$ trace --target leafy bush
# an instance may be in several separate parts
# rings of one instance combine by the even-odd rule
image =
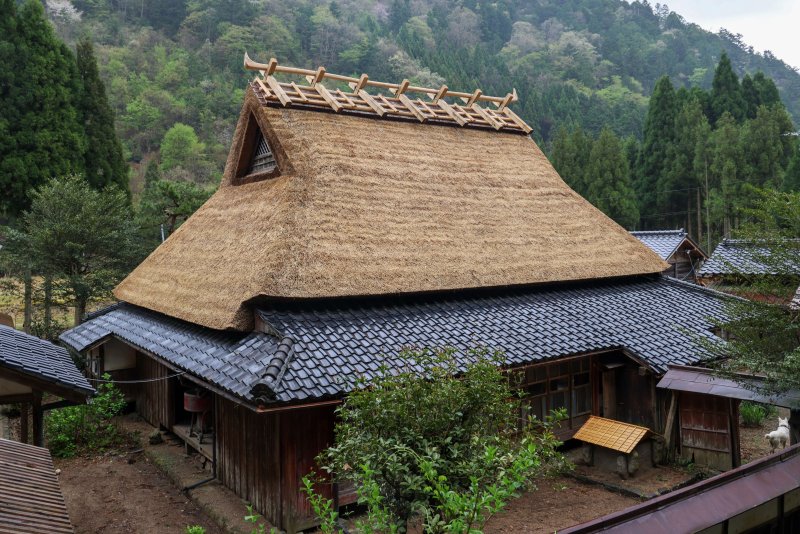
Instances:
[[[112,383],[106,382],[98,385],[98,394],[88,404],[68,407],[51,411],[46,418],[45,429],[48,446],[52,454],[59,457],[72,457],[80,450],[85,451],[104,450],[121,442],[121,435],[111,419],[122,411],[125,405],[124,395]],[[103,378],[107,381],[111,377],[106,374]]]
[[[765,419],[769,417],[774,417],[777,411],[774,406],[745,401],[740,404],[740,412],[744,426],[757,427],[762,426]]]
[[[507,375],[499,368],[500,356],[478,351],[472,353],[472,363],[464,369],[456,359],[454,350],[404,350],[399,357],[406,363],[400,373],[384,367],[373,382],[363,384],[348,396],[338,411],[335,443],[317,458],[325,471],[336,480],[354,482],[358,492],[358,502],[367,508],[366,517],[357,523],[358,532],[406,532],[410,518],[420,519],[425,532],[477,532],[488,519],[522,491],[532,487],[531,478],[552,466],[563,466],[563,457],[554,450],[558,443],[550,430],[551,422],[532,421],[523,429],[519,428],[520,401],[511,390]],[[326,533],[339,532],[338,519],[331,502],[314,491],[314,486],[326,482],[308,475],[304,480],[304,490]]]
[[[205,528],[203,526],[197,525],[193,525],[191,526],[187,526],[185,529],[185,534],[205,534],[206,532]]]

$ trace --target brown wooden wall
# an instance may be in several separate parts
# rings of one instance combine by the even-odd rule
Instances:
[[[260,414],[216,395],[218,450],[218,476],[224,485],[230,488],[273,523],[290,532],[313,526],[317,522],[301,490],[301,477],[316,468],[315,457],[333,441],[333,407],[308,408]],[[330,497],[330,487],[319,488]]]
[[[175,378],[159,380],[138,384],[136,395],[137,412],[153,426],[171,429],[174,422],[174,410],[172,404],[172,396],[169,382],[176,379]],[[136,361],[137,378],[142,379],[157,379],[169,376],[172,372],[168,368],[143,354],[137,352]]]
[[[680,392],[680,411],[679,409],[681,455],[686,458],[694,458],[695,463],[708,466],[719,470],[728,470],[740,464],[738,444],[738,401],[709,395]]]

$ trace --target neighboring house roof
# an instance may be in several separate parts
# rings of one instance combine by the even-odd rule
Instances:
[[[330,304],[312,309],[263,308],[257,313],[276,335],[225,333],[203,328],[126,304],[63,334],[61,340],[79,351],[112,334],[251,402],[267,391],[274,401],[288,403],[342,395],[353,388],[356,378],[373,378],[382,365],[400,368],[404,363],[397,354],[404,347],[455,347],[466,364],[470,348],[481,347],[504,350],[506,364],[511,366],[599,350],[623,349],[661,373],[672,363],[693,364],[706,354],[695,344],[692,335],[715,340],[709,317],[724,318],[724,298],[718,293],[689,284],[660,277],[639,277],[632,279],[514,290],[507,289],[492,296],[452,296],[355,305]]]
[[[800,408],[800,390],[791,390],[770,394],[763,392],[763,378],[744,374],[737,375],[736,380],[719,376],[711,369],[696,367],[671,366],[656,387],[676,391],[681,391],[752,401],[795,409]]]
[[[786,495],[786,501],[796,494],[800,477],[800,445],[794,445],[788,448],[683,488],[667,493],[633,506],[590,521],[561,530],[561,534],[586,534],[602,532],[609,534],[625,534],[633,532],[645,532],[649,534],[672,534],[678,532],[717,532],[734,531],[726,529],[725,521],[748,512],[753,514],[736,524],[752,527],[766,527],[765,523],[775,517],[765,510],[774,510],[779,507],[759,507]],[[788,507],[785,518],[791,517]],[[757,528],[749,531],[762,531]]]
[[[80,396],[85,397],[94,394],[95,390],[77,368],[69,354],[64,348],[6,326],[0,325],[0,368],[4,368],[39,381],[43,381],[52,384],[54,388],[53,393],[61,395],[65,392],[76,393]]]
[[[705,257],[708,257],[693,240],[688,235],[684,229],[678,230],[637,231],[629,232],[635,237],[661,257],[665,261],[667,261],[686,240]]]
[[[19,533],[74,533],[50,453],[47,449],[0,438],[0,531]]]
[[[725,239],[717,247],[709,259],[705,263],[697,275],[704,277],[741,274],[746,275],[769,275],[793,273],[800,274],[800,262],[797,258],[797,254],[786,253],[784,258],[776,257],[774,252],[768,244],[736,239]],[[795,250],[800,246],[800,240],[791,240]]]
[[[261,100],[251,86],[247,92],[222,182],[219,190],[114,290],[120,300],[214,329],[253,330],[253,302],[404,294],[560,282],[656,273],[669,267],[652,252],[570,188],[562,180],[532,139],[518,133],[374,118],[294,106],[286,108]],[[264,132],[281,174],[245,184],[237,177],[250,129]]]

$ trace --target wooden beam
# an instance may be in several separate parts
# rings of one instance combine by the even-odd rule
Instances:
[[[462,98],[466,103],[466,107],[472,107],[475,103],[482,95],[482,90],[480,89],[476,89],[472,95],[468,98]]]
[[[291,82],[292,87],[295,91],[302,102],[306,103],[310,100],[303,94],[303,92],[301,89],[295,82]]]
[[[398,98],[411,113],[421,122],[426,122],[427,118],[405,94],[401,93],[397,95]]]
[[[354,93],[359,94],[361,91],[367,84],[369,80],[367,74],[362,74],[357,82],[352,82],[348,84],[351,88]]]
[[[504,115],[510,119],[513,122],[521,129],[527,134],[529,134],[532,132],[532,128],[526,123],[515,113],[509,108],[505,108],[503,111]]]
[[[439,100],[438,104],[448,115],[462,127],[468,124],[469,121],[466,119],[444,100]]]
[[[316,72],[312,75],[307,75],[306,78],[313,86],[321,82],[326,76],[326,71],[324,67],[319,67]]]
[[[448,89],[447,85],[442,85],[439,89],[432,97],[432,101],[433,103],[437,103],[442,99],[444,98],[448,91]]]
[[[265,98],[269,98],[272,96],[272,92],[269,89],[260,78],[256,78],[255,80],[256,82],[259,86]]]
[[[346,105],[342,106],[347,108],[352,109],[356,108],[356,105],[354,101],[346,94],[340,89],[337,89],[336,94],[339,97],[346,102]]]
[[[664,433],[665,441],[665,451],[667,455],[672,455],[672,449],[673,429],[677,408],[677,394],[672,391],[667,417],[665,423]]]
[[[32,405],[33,419],[33,444],[40,447],[44,446],[43,412],[42,407],[42,391],[35,391],[34,393]]]
[[[471,109],[477,112],[489,125],[493,127],[497,130],[500,130],[503,126],[503,124],[494,118],[485,110],[476,103],[472,103]]]
[[[367,105],[375,111],[378,115],[382,117],[386,114],[387,110],[379,103],[368,93],[362,89],[358,91],[358,94]]]
[[[397,87],[394,91],[395,95],[398,96],[402,95],[408,90],[409,86],[410,83],[408,79],[404,79]]]
[[[280,101],[282,105],[287,107],[291,105],[292,101],[281,86],[277,80],[274,77],[270,76],[266,78],[267,84],[272,90]]]
[[[335,112],[339,112],[342,108],[341,104],[340,104],[323,84],[317,83],[313,87],[319,94],[330,106]]]
[[[380,94],[377,95],[377,96],[385,106],[389,108],[389,111],[396,113],[400,110],[396,107],[390,102],[388,100],[384,95]]]
[[[29,443],[29,402],[23,402],[20,407],[20,419],[21,425],[20,434],[20,439],[22,443]]]

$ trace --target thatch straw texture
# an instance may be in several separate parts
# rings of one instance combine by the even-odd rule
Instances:
[[[252,327],[252,315],[245,302],[259,297],[310,298],[375,295],[566,281],[660,272],[669,266],[635,238],[567,187],[532,140],[526,136],[407,122],[378,120],[305,110],[263,107],[249,90],[242,112],[222,185],[217,193],[119,285],[114,293],[122,300],[211,328],[247,330]],[[234,174],[249,115],[253,113],[271,145],[283,174],[275,178],[235,186]]]

